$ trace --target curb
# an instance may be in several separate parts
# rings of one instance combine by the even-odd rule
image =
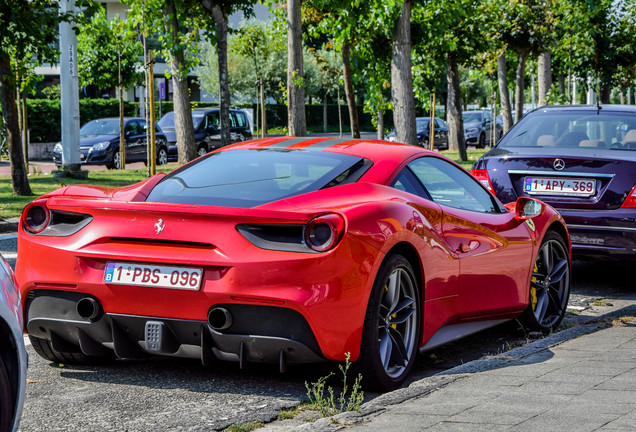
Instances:
[[[0,233],[7,233],[11,232],[16,233],[18,229],[19,223],[19,218],[17,217],[13,217],[15,218],[11,218],[4,220],[0,220]]]
[[[360,412],[344,412],[331,417],[320,418],[314,422],[300,425],[286,426],[281,421],[280,426],[272,430],[289,431],[335,432],[362,422],[368,418],[386,411],[388,407],[427,395],[454,382],[468,377],[475,373],[496,369],[555,346],[572,339],[604,329],[608,327],[606,320],[636,313],[636,305],[631,305],[591,319],[589,323],[578,325],[504,353],[472,361],[411,383],[408,387],[399,389],[383,394],[364,404],[360,407]],[[271,423],[264,428],[274,425]]]

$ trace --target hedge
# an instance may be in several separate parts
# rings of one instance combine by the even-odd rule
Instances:
[[[60,100],[36,99],[27,99],[28,127],[30,131],[30,142],[54,142],[61,140],[61,123]],[[115,99],[80,99],[80,121],[82,125],[87,122],[98,118],[113,117],[119,117],[119,101]],[[282,104],[267,104],[267,122],[268,128],[287,127],[287,106]],[[308,127],[321,130],[323,123],[323,105],[306,105],[306,116]],[[338,105],[328,105],[327,116],[328,126],[338,127]],[[370,114],[365,114],[359,106],[358,113],[362,130],[374,130]],[[137,116],[139,112],[139,102],[124,102],[124,115],[129,116]],[[158,118],[160,113],[164,114],[173,110],[173,101],[168,101],[156,102],[156,112]],[[340,106],[344,129],[349,129],[348,108],[344,105]],[[219,105],[214,103],[192,102],[192,108],[214,106]],[[256,104],[236,104],[235,106],[243,108],[250,108],[256,113]],[[392,119],[389,112],[385,116],[385,127],[390,128],[392,124]]]

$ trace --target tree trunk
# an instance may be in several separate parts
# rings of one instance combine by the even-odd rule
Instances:
[[[218,67],[220,102],[220,112],[221,146],[227,145],[231,143],[231,128],[229,111],[231,103],[230,99],[227,55],[228,43],[228,24],[227,15],[223,9],[220,1],[214,1],[212,7],[212,13],[216,24],[217,42]]]
[[[404,0],[402,11],[397,22],[392,41],[391,78],[391,96],[393,107],[393,115],[397,142],[418,145],[417,139],[415,115],[415,106],[413,88],[411,57],[411,29],[410,24],[412,0]]]
[[[539,55],[538,62],[538,106],[546,105],[546,97],[552,85],[551,62],[551,52],[546,52]]]
[[[603,85],[605,86],[601,86],[599,95],[600,103],[605,104],[610,104],[611,92],[612,88],[608,85]]]
[[[358,114],[352,80],[352,76],[350,62],[350,46],[348,42],[343,44],[342,50],[343,70],[343,78],[349,113],[351,132],[352,138],[360,138],[360,130]]]
[[[499,56],[497,60],[498,69],[497,72],[498,83],[500,95],[503,121],[503,133],[505,133],[511,128],[513,124],[507,78],[507,70],[506,66],[505,49]]]
[[[563,75],[559,75],[558,80],[559,95],[563,96],[566,92],[565,81],[565,76]]]
[[[13,76],[9,57],[0,57],[0,106],[2,113],[3,122],[7,132],[7,137],[10,159],[13,194],[21,196],[30,196],[32,193],[28,180],[20,134],[20,129],[18,117],[18,109],[15,97],[15,91],[9,81]]]
[[[384,112],[381,108],[377,113],[377,139],[380,140],[384,140]]]
[[[302,136],[306,135],[305,101],[303,55],[302,48],[301,7],[301,0],[288,0],[287,5],[288,19],[287,17],[288,31],[288,70],[287,81],[288,103],[288,132],[290,136]]]
[[[190,99],[187,81],[187,74],[183,74],[180,70],[185,63],[185,55],[183,49],[174,52],[170,52],[170,58],[171,72],[173,84],[173,105],[174,111],[175,131],[177,143],[178,162],[182,164],[186,163],[194,159],[198,156],[197,151],[190,105]],[[174,0],[172,0],[166,3],[163,13],[167,29],[172,35],[175,44],[180,44],[181,34],[179,29],[179,25],[176,8]]]
[[[449,129],[449,150],[459,150],[460,159],[463,161],[468,161],[464,136],[464,132],[462,112],[462,106],[460,90],[460,80],[457,61],[454,53],[450,53],[447,59],[446,78],[447,76],[448,110],[447,117]]]
[[[518,61],[516,75],[515,103],[515,116],[514,123],[519,122],[523,115],[524,99],[524,85],[525,65],[527,58],[529,54],[529,51],[524,49],[518,52]]]

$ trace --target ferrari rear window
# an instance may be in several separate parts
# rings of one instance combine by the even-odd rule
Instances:
[[[212,153],[171,173],[158,183],[148,196],[147,201],[249,208],[293,196],[341,184],[357,181],[372,164],[369,160],[355,156],[319,151],[312,151],[277,149],[247,149]]]
[[[634,113],[603,110],[578,110],[574,109],[561,111],[550,110],[533,112],[522,119],[501,141],[497,147],[501,148],[518,147],[566,148],[594,149],[598,151],[607,150],[636,150],[636,117]]]

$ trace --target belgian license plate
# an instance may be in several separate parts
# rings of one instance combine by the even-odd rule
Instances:
[[[560,178],[540,177],[542,178],[526,177],[524,185],[524,191],[529,194],[561,195],[562,196],[590,196],[595,194],[596,190],[596,180],[592,179]]]
[[[203,270],[198,268],[193,268],[162,266],[134,263],[128,263],[108,262],[105,269],[103,281],[107,284],[127,285],[187,290],[197,290],[200,288]]]

